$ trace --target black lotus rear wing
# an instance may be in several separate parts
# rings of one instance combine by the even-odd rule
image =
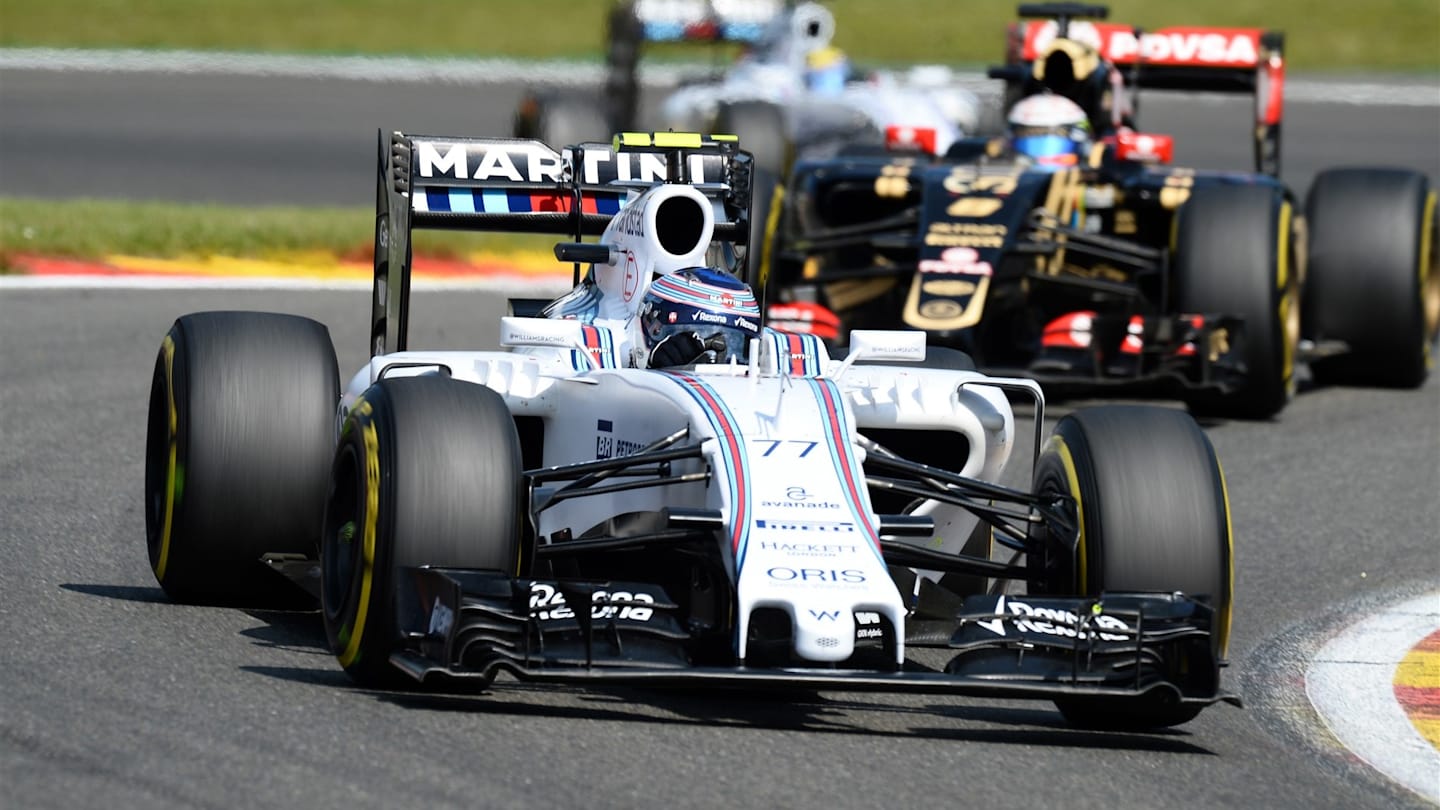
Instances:
[[[539,140],[426,136],[379,132],[372,309],[371,356],[406,349],[413,229],[424,229],[569,234],[577,241],[584,235],[598,236],[627,202],[657,183],[676,182],[690,184],[717,204],[714,239],[744,243],[749,234],[750,158],[731,136],[704,137],[690,133],[622,133],[610,143],[582,143],[557,151]]]
[[[1277,177],[1279,173],[1284,74],[1283,32],[1255,28],[1169,27],[1146,32],[1129,25],[1101,22],[1109,13],[1105,6],[1070,3],[1042,3],[1021,5],[1018,15],[1029,20],[1009,25],[1005,66],[992,69],[991,76],[1029,87],[1031,93],[1052,85],[1044,79],[1045,65],[1058,50],[1068,57],[1075,69],[1075,82],[1081,81],[1104,61],[1115,67],[1127,87],[1172,90],[1252,94],[1255,102],[1255,170]]]

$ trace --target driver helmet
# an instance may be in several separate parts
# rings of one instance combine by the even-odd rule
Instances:
[[[745,363],[748,358],[749,342],[760,335],[760,314],[755,296],[747,285],[731,274],[718,268],[691,267],[658,277],[650,284],[639,306],[635,323],[638,329],[636,366],[661,368],[703,363]]]
[[[831,46],[827,46],[807,53],[805,76],[808,89],[816,94],[827,95],[837,95],[843,91],[849,74],[849,62],[842,50]]]
[[[1065,97],[1051,94],[1040,94],[1027,97],[1015,104],[1008,117],[1010,145],[1014,152],[1031,160],[1037,167],[1056,169],[1079,165],[1092,146],[1093,138],[1088,117],[1078,104]]]

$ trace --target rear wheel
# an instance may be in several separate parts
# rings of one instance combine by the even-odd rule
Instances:
[[[1222,471],[1208,438],[1189,416],[1179,411],[1153,407],[1107,406],[1078,411],[1060,419],[1037,464],[1034,486],[1037,493],[1060,493],[1075,498],[1080,532],[1075,554],[1059,559],[1030,559],[1038,578],[1030,584],[1032,591],[1096,596],[1107,591],[1179,592],[1208,601],[1215,612],[1212,640],[1216,660],[1222,657],[1228,643],[1232,606],[1232,547],[1228,503]],[[1200,707],[1176,703],[1158,704],[1130,699],[1074,697],[1055,701],[1067,720],[1080,726],[1163,727],[1185,723],[1199,713]]]
[[[749,215],[749,233],[744,255],[743,278],[757,294],[763,291],[769,279],[768,252],[775,224],[771,219],[780,216],[780,207],[783,202],[783,194],[776,175],[762,169],[757,168],[752,177],[752,200]]]
[[[252,605],[286,607],[304,605],[303,593],[260,562],[264,553],[315,555],[334,435],[334,417],[339,395],[337,362],[326,326],[304,317],[259,312],[203,312],[180,317],[165,336],[154,369],[148,412],[145,488],[147,544],[152,571],[169,597],[184,602],[238,602]]]
[[[1320,341],[1344,341],[1349,352],[1315,361],[1311,367],[1318,382],[1367,383],[1406,388],[1420,387],[1428,375],[1440,320],[1440,272],[1436,266],[1436,193],[1422,174],[1398,169],[1341,169],[1322,172],[1313,183],[1305,204],[1310,235],[1302,320],[1307,337]]]
[[[522,98],[515,117],[514,134],[518,137],[537,139],[557,150],[572,145],[588,142],[608,142],[612,134],[599,104],[586,98],[564,95],[532,95]]]
[[[1173,262],[1176,310],[1181,313],[1239,316],[1243,321],[1243,346],[1238,359],[1246,366],[1241,384],[1226,393],[1200,392],[1187,397],[1187,404],[1195,415],[1265,419],[1281,411],[1295,392],[1294,361],[1299,338],[1299,277],[1291,265],[1291,207],[1277,188],[1267,185],[1228,185],[1198,188],[1177,213]]]
[[[435,376],[385,379],[371,387],[353,406],[343,426],[321,530],[322,609],[329,645],[348,674],[364,686],[397,687],[411,682],[388,662],[398,640],[394,603],[395,586],[403,568],[423,565],[490,570],[515,575],[521,564],[522,517],[520,444],[514,422],[500,394],[482,386]]]
[[[721,105],[712,132],[737,136],[740,149],[751,153],[757,170],[762,170],[777,178],[784,178],[787,174],[793,155],[782,108],[775,104],[759,101],[745,101]]]
[[[612,133],[636,129],[638,124],[639,86],[637,71],[640,52],[644,38],[642,24],[637,16],[634,2],[627,0],[615,4],[608,19],[607,44],[605,64],[606,75],[603,93],[608,132]]]

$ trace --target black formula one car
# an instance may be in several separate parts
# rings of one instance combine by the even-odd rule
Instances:
[[[1424,175],[1399,169],[1345,168],[1319,173],[1303,206],[1279,180],[1283,39],[1278,33],[1247,29],[1170,29],[1138,35],[1134,28],[1082,21],[1106,16],[1104,6],[1050,4],[1021,7],[1021,15],[1046,17],[1013,28],[1009,64],[992,70],[1014,101],[1045,92],[1073,100],[1089,115],[1096,147],[1072,166],[1057,170],[1011,155],[1006,140],[966,139],[939,156],[885,153],[869,149],[797,166],[766,248],[770,311],[776,323],[843,344],[850,329],[907,327],[927,331],[932,342],[966,350],[984,370],[1036,378],[1053,394],[1105,391],[1180,397],[1198,414],[1266,419],[1283,409],[1295,389],[1297,362],[1308,359],[1317,381],[1355,381],[1402,387],[1419,386],[1427,376],[1440,315],[1440,273],[1435,269],[1435,192]],[[1171,138],[1134,130],[1133,93],[1139,87],[1249,92],[1256,96],[1255,172],[1218,172],[1169,167]]]

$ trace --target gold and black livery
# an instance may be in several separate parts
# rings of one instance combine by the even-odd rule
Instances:
[[[1257,134],[1257,171],[1203,171],[1164,165],[1162,156],[1133,148],[1165,137],[1135,131],[1133,116],[1114,120],[1108,137],[1102,128],[1092,151],[1067,168],[1040,167],[1010,153],[1004,139],[965,138],[940,157],[878,154],[871,148],[798,164],[786,189],[784,209],[770,242],[769,300],[773,304],[814,307],[839,320],[834,342],[844,345],[849,329],[907,327],[927,331],[932,343],[964,350],[987,372],[1035,377],[1054,395],[1097,391],[1180,397],[1198,414],[1265,419],[1281,411],[1295,391],[1297,362],[1308,360],[1317,380],[1418,387],[1429,371],[1440,315],[1440,275],[1435,268],[1435,191],[1421,173],[1388,169],[1342,169],[1320,172],[1303,202],[1278,179],[1278,109],[1274,129]],[[1235,81],[1240,72],[1200,68],[1187,86],[1181,66],[1150,72],[1171,87],[1203,87],[1206,76]],[[1103,7],[1051,4],[1021,8],[1024,15],[1103,16]],[[1037,92],[1033,71],[1014,71],[1017,88]],[[1045,55],[1086,51],[1061,46],[1064,27]],[[1277,50],[1280,37],[1255,35],[1255,41]],[[1099,102],[1077,86],[1066,86],[1081,101]],[[1091,106],[1091,117],[1110,113]]]

